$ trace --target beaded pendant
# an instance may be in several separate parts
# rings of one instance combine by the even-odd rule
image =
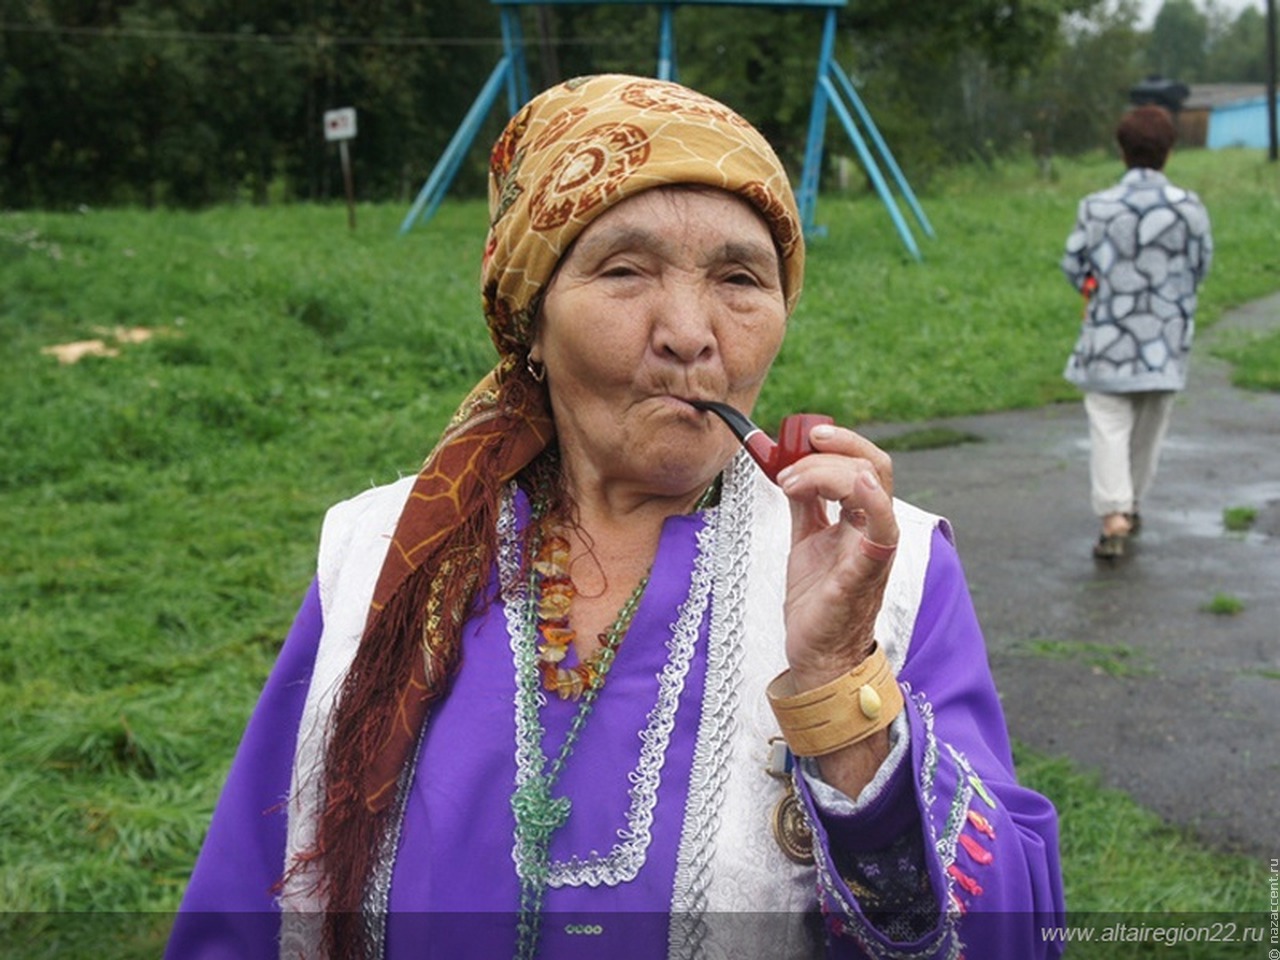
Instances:
[[[563,700],[577,700],[601,678],[601,660],[609,643],[609,636],[602,632],[598,637],[598,646],[592,654],[573,666],[565,667],[563,663],[577,635],[570,623],[570,611],[576,592],[569,570],[570,546],[566,538],[556,533],[544,537],[532,567],[538,578],[539,594],[536,607],[537,629],[540,640],[537,647],[537,664],[545,691],[556,693]],[[647,580],[642,580],[624,610],[634,605]]]

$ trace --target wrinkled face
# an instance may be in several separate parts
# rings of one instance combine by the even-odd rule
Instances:
[[[719,399],[750,412],[785,333],[786,311],[779,259],[770,232],[753,208],[726,192],[712,189],[667,187],[645,191],[618,204],[588,225],[562,260],[543,300],[531,356],[544,365],[564,463],[577,482],[620,480],[672,496],[712,480],[736,451],[737,443],[713,415],[694,410],[687,399]]]

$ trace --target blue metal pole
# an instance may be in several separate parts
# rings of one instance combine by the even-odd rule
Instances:
[[[858,131],[848,110],[839,98],[839,94],[829,78],[824,77],[821,82],[825,88],[835,112],[841,121],[865,168],[889,213],[902,240],[916,260],[922,259],[917,245],[864,140]]]
[[[420,219],[425,222],[431,219],[456,175],[458,169],[498,96],[504,82],[509,84],[512,65],[509,57],[505,56],[501,58],[440,158],[402,223],[399,232],[402,236]]]
[[[524,64],[522,36],[518,11],[511,7],[502,7],[500,20],[504,49],[504,59],[508,60],[511,66],[506,79],[508,107],[508,115],[514,115],[527,98],[527,92],[521,89],[525,73]]]
[[[657,68],[657,75],[658,79],[675,82],[676,70],[674,32],[674,4],[666,3],[660,7],[660,35],[659,56]]]
[[[828,93],[824,81],[833,56],[836,30],[836,11],[834,6],[827,9],[819,57],[805,152],[804,165],[797,199],[803,230],[807,235],[815,231],[816,205],[823,151]]]
[[[935,238],[936,234],[910,186],[848,76],[832,62],[832,72],[839,82],[841,90],[851,103],[890,173],[894,178],[904,198],[928,237]]]

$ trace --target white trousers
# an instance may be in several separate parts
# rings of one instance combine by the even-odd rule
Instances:
[[[1161,448],[1169,424],[1176,394],[1173,390],[1116,394],[1091,392],[1084,393],[1084,405],[1089,420],[1091,444],[1090,469],[1092,509],[1100,517],[1115,513],[1133,513],[1148,491],[1155,476]]]

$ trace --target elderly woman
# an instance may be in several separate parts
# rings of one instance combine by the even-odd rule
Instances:
[[[491,226],[483,262],[484,310],[501,362],[465,402],[419,474],[334,507],[323,526],[317,574],[239,750],[169,944],[171,957],[756,957],[1033,958],[1051,954],[1038,932],[1062,914],[1053,807],[1016,783],[1005,727],[960,567],[945,523],[893,499],[890,458],[855,432],[826,423],[808,432],[813,451],[768,480],[702,400],[753,408],[802,285],[803,241],[785,171],[761,135],[725,106],[672,83],[606,75],[564,83],[532,100],[510,123],[491,155]]]

